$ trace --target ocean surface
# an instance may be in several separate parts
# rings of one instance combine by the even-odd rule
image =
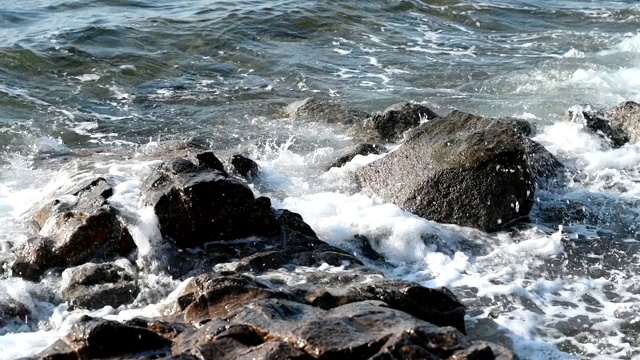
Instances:
[[[12,249],[32,235],[25,213],[47,199],[47,194],[77,174],[106,174],[119,183],[114,198],[120,207],[139,212],[142,219],[154,217],[140,207],[139,183],[159,161],[153,152],[165,142],[192,137],[205,141],[216,153],[249,152],[265,171],[256,192],[273,198],[274,206],[299,212],[324,241],[343,248],[354,234],[367,235],[389,263],[379,268],[388,276],[415,281],[427,286],[449,286],[468,306],[467,321],[470,335],[509,345],[523,359],[640,359],[640,144],[629,144],[617,149],[562,117],[573,106],[609,107],[626,100],[640,101],[640,5],[637,1],[555,0],[268,1],[166,0],[1,0],[0,15],[0,258],[10,258]],[[486,116],[515,116],[529,120],[538,128],[535,138],[565,163],[571,174],[560,188],[538,189],[529,226],[491,234],[421,219],[356,188],[352,172],[380,156],[358,157],[344,167],[323,172],[323,164],[352,141],[342,126],[296,122],[283,116],[284,105],[313,95],[372,112],[401,101],[417,101],[444,115],[454,108]],[[65,334],[73,320],[87,312],[69,311],[58,299],[55,279],[36,284],[4,276],[0,281],[0,301],[17,300],[32,310],[32,318],[0,328],[0,359],[13,359],[34,354]],[[134,306],[103,309],[90,314],[116,319],[158,314],[165,299],[181,282],[161,274],[144,274],[144,289]],[[132,232],[138,245],[152,252],[151,230],[143,223]]]

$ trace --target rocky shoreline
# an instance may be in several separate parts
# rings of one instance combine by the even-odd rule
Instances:
[[[165,159],[140,186],[143,204],[153,209],[165,248],[146,250],[162,254],[151,264],[135,264],[141,253],[128,228],[140,219],[120,211],[110,203],[115,188],[102,176],[59,190],[49,202],[32,212],[36,235],[17,249],[9,265],[12,275],[36,282],[47,277],[61,278],[61,297],[72,308],[96,310],[108,305],[116,307],[133,303],[141,289],[138,280],[140,271],[163,272],[187,281],[160,318],[135,318],[123,323],[85,316],[78,321],[68,335],[34,357],[38,359],[400,359],[510,359],[517,358],[507,347],[466,337],[464,304],[446,288],[430,289],[411,282],[387,279],[380,273],[366,267],[360,259],[381,261],[366,237],[354,236],[355,255],[323,242],[299,214],[286,210],[274,210],[268,197],[256,197],[245,181],[259,179],[260,167],[250,158],[236,154],[225,164],[213,152],[200,150]],[[441,117],[425,106],[409,103],[395,105],[375,115],[321,100],[306,99],[286,107],[287,115],[300,121],[322,121],[346,125],[359,143],[339,153],[327,169],[345,164],[358,155],[386,153],[388,142],[400,142],[398,149],[355,172],[357,182],[364,189],[405,210],[427,219],[492,231],[504,229],[526,219],[532,207],[537,185],[564,175],[564,166],[540,144],[532,140],[533,126],[517,118],[491,119],[457,111]],[[619,146],[636,138],[637,104],[629,102],[609,111],[574,110],[567,115]],[[28,315],[28,309],[9,303],[3,311],[3,322]],[[296,273],[297,283],[284,282],[282,275]]]

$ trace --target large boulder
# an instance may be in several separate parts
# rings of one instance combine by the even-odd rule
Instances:
[[[81,185],[49,202],[33,215],[33,224],[39,231],[38,236],[29,240],[16,250],[16,261],[13,266],[14,274],[34,281],[46,270],[53,267],[63,267],[77,265],[94,260],[110,260],[120,257],[128,256],[136,247],[129,232],[119,216],[118,211],[109,204],[108,199],[113,195],[113,190],[105,178],[98,178]]]
[[[514,220],[528,215],[533,204],[536,178],[530,168],[528,160],[527,147],[530,141],[523,133],[519,122],[507,119],[489,119],[457,111],[446,116],[429,121],[412,132],[405,143],[393,153],[358,170],[357,175],[362,185],[370,188],[385,200],[422,217],[440,222],[450,223],[493,231]]]
[[[92,263],[87,263],[77,267],[67,269],[63,274],[63,283],[61,290],[63,299],[68,302],[71,308],[100,309],[108,305],[116,308],[121,305],[132,303],[134,301],[140,290],[137,284],[134,280],[134,276],[122,267],[115,264],[109,263],[98,264]]]
[[[588,129],[608,139],[613,147],[619,147],[629,142],[636,143],[640,141],[640,104],[632,101],[628,101],[606,110],[596,110],[589,106],[575,106],[568,110],[565,117],[572,121],[581,123]]]
[[[360,110],[348,108],[338,102],[313,98],[307,98],[294,102],[288,105],[284,110],[286,116],[296,119],[305,120],[328,123],[335,123],[349,125],[360,123],[365,119],[369,117],[369,114]]]
[[[437,118],[437,114],[427,107],[423,105],[412,103],[399,103],[390,106],[381,113],[375,114],[371,117],[366,119],[363,124],[363,128],[366,140],[373,141],[391,142],[399,140],[402,134],[408,130],[416,127],[424,120],[431,120]]]
[[[198,165],[185,158],[173,158],[161,164],[146,180],[142,186],[143,198],[145,203],[153,207],[158,218],[161,233],[164,237],[172,239],[179,248],[185,248],[198,246],[210,241],[239,239],[251,236],[270,236],[280,233],[281,229],[274,215],[268,198],[255,198],[250,188],[240,181],[230,176],[218,168],[219,161],[213,161],[214,154],[210,153],[208,161],[211,165],[202,162]],[[199,155],[199,159],[204,157]]]

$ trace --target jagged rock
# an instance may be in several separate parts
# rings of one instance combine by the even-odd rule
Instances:
[[[201,167],[213,169],[221,172],[226,176],[228,176],[223,164],[215,155],[213,152],[208,151],[206,152],[200,153],[196,155],[196,159],[197,159]]]
[[[276,212],[276,217],[278,221],[281,225],[294,231],[296,231],[304,235],[317,239],[317,236],[315,232],[309,225],[305,223],[301,215],[298,214],[285,209],[281,209]]]
[[[549,179],[554,178],[561,174],[565,167],[561,162],[542,145],[530,139],[526,139],[525,149],[530,170],[535,176],[538,179]]]
[[[413,103],[399,103],[390,106],[381,113],[372,116],[364,121],[363,125],[363,129],[365,133],[365,138],[371,140],[387,142],[397,141],[405,131],[417,127],[423,119],[428,120],[434,119],[440,117],[426,106]]]
[[[185,158],[173,158],[161,164],[142,186],[143,197],[146,204],[153,206],[158,219],[162,235],[173,240],[179,248],[194,247],[211,241],[239,239],[254,235],[261,236],[269,236],[279,234],[280,228],[272,212],[269,199],[261,198],[257,202],[252,192],[246,185],[219,170],[206,166],[197,166]]]
[[[145,351],[158,350],[169,348],[170,341],[145,328],[134,326],[128,326],[114,321],[92,318],[85,315],[79,322],[74,325],[71,331],[64,339],[57,342],[36,356],[42,359],[74,359],[81,360],[88,359],[107,358],[138,353]]]
[[[336,102],[312,98],[307,98],[302,100],[291,103],[284,110],[286,116],[297,119],[309,120],[313,121],[329,123],[337,123],[349,125],[360,123],[370,115],[363,111],[355,109],[350,109]]]
[[[294,300],[294,296],[289,293],[281,291],[273,290],[263,284],[248,277],[239,275],[216,276],[212,274],[206,274],[195,278],[187,285],[179,301],[180,306],[184,308],[184,316],[186,321],[192,322],[196,322],[200,320],[226,316],[229,312],[243,305],[258,299],[274,298]],[[192,298],[194,301],[189,303]]]
[[[325,166],[326,171],[334,167],[341,167],[350,161],[358,155],[362,155],[364,156],[372,154],[380,154],[386,151],[382,146],[365,143],[361,143],[346,149],[337,152],[337,159]]]
[[[445,117],[432,120],[415,129],[404,144],[394,152],[358,170],[357,176],[362,184],[370,188],[385,200],[417,215],[436,221],[474,227],[486,230],[494,230],[509,222],[528,215],[532,206],[536,180],[528,162],[527,144],[530,140],[523,135],[518,125],[509,120],[484,118],[470,114],[455,111]]]
[[[126,227],[120,219],[117,212],[107,201],[113,193],[113,189],[104,178],[98,178],[81,186],[76,190],[52,200],[34,214],[33,221],[39,232],[39,236],[30,240],[16,251],[17,259],[13,267],[16,275],[23,276],[27,279],[36,280],[47,268],[71,266],[94,260],[108,260],[129,255],[135,248],[135,244]]]
[[[175,340],[179,335],[187,331],[195,329],[192,325],[174,322],[170,322],[156,319],[139,318],[131,319],[123,322],[125,325],[145,328],[161,336],[162,337],[171,341]]]
[[[436,289],[428,288],[409,282],[398,280],[379,279],[363,285],[358,284],[347,287],[334,288],[329,287],[310,292],[306,296],[306,301],[316,306],[327,309],[355,302],[370,300],[377,300],[385,302],[389,307],[406,312],[420,319],[438,326],[451,326],[464,333],[465,329],[464,321],[465,307],[450,291],[445,288]]]
[[[389,308],[385,303],[377,301],[363,301],[340,306],[327,311],[314,307],[285,300],[268,299],[257,301],[244,307],[228,318],[229,323],[249,324],[254,332],[261,335],[263,339],[271,341],[275,340],[289,342],[316,359],[334,359],[338,358],[363,359],[375,358],[380,359],[405,359],[446,358],[458,351],[469,347],[473,344],[457,330],[451,327],[439,327],[415,318],[404,312]]]
[[[51,267],[57,265],[57,260],[53,251],[54,243],[51,239],[37,236],[27,240],[20,248],[16,250],[16,258],[11,268],[13,276],[17,276],[29,281],[37,282],[45,271]]]
[[[259,175],[260,168],[258,164],[253,160],[242,155],[237,154],[232,156],[230,160],[231,164],[237,172],[239,174],[243,177],[247,179],[253,179]]]
[[[588,129],[603,136],[611,141],[612,146],[619,147],[629,142],[636,143],[640,140],[640,104],[632,101],[628,101],[606,110],[596,110],[589,106],[575,106],[568,110],[565,116],[568,120],[581,123]]]
[[[132,275],[123,268],[117,265],[108,263],[98,264],[92,263],[88,263],[83,265],[65,270],[63,274],[64,284],[61,289],[63,299],[68,302],[72,308],[100,309],[108,305],[116,308],[122,305],[132,303],[140,291],[140,290]]]

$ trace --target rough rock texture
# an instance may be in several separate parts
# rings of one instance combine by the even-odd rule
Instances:
[[[39,231],[39,236],[27,241],[25,245],[16,251],[17,258],[13,268],[15,274],[35,281],[47,268],[78,265],[91,260],[108,260],[129,255],[136,247],[127,229],[118,216],[118,212],[106,202],[114,191],[104,178],[98,178],[48,203],[34,214],[33,223]]]
[[[619,147],[629,142],[636,143],[640,140],[640,104],[632,101],[628,101],[606,110],[595,110],[589,106],[575,106],[568,110],[566,116],[571,121],[583,123],[586,128],[609,139],[613,147]]]
[[[363,111],[348,108],[336,102],[312,98],[306,98],[292,103],[287,106],[284,111],[287,116],[292,118],[306,120],[329,123],[336,123],[350,125],[360,123],[365,119],[369,117],[369,114]]]
[[[390,106],[381,113],[372,116],[364,121],[363,125],[363,129],[366,133],[365,138],[372,140],[387,142],[397,141],[405,131],[417,127],[422,120],[431,120],[440,117],[427,107],[419,104],[411,103],[399,103]]]
[[[238,174],[245,178],[250,180],[258,176],[260,169],[259,165],[253,160],[242,155],[236,154],[231,157],[230,162]]]
[[[532,207],[536,179],[528,164],[527,144],[530,140],[523,135],[518,125],[511,120],[487,119],[470,114],[455,111],[445,117],[432,120],[417,128],[400,148],[391,154],[360,169],[356,174],[363,185],[368,187],[384,199],[418,215],[438,222],[451,223],[488,230],[494,230],[511,221],[527,215]]]
[[[280,233],[280,228],[271,210],[269,198],[255,199],[251,190],[240,181],[230,177],[225,173],[210,166],[197,165],[185,158],[174,158],[161,164],[142,186],[144,201],[154,207],[159,223],[162,235],[175,241],[176,245],[181,248],[198,246],[210,241],[239,239],[254,235],[263,236],[270,236]]]
[[[131,303],[134,301],[140,290],[134,279],[132,274],[128,273],[125,269],[117,265],[108,263],[100,264],[88,263],[77,267],[68,269],[63,274],[63,278],[66,278],[66,282],[61,290],[63,298],[73,308],[100,309],[108,305],[116,308],[122,305]]]
[[[171,343],[169,340],[143,327],[125,325],[118,322],[84,316],[73,327],[70,333],[64,339],[57,342],[36,356],[41,359],[76,359],[80,360],[89,359],[108,358],[138,353],[168,349]]]
[[[335,167],[341,167],[350,161],[358,155],[362,155],[364,156],[372,154],[380,154],[386,152],[385,148],[381,146],[367,143],[361,143],[337,152],[335,160],[325,166],[325,170]]]

